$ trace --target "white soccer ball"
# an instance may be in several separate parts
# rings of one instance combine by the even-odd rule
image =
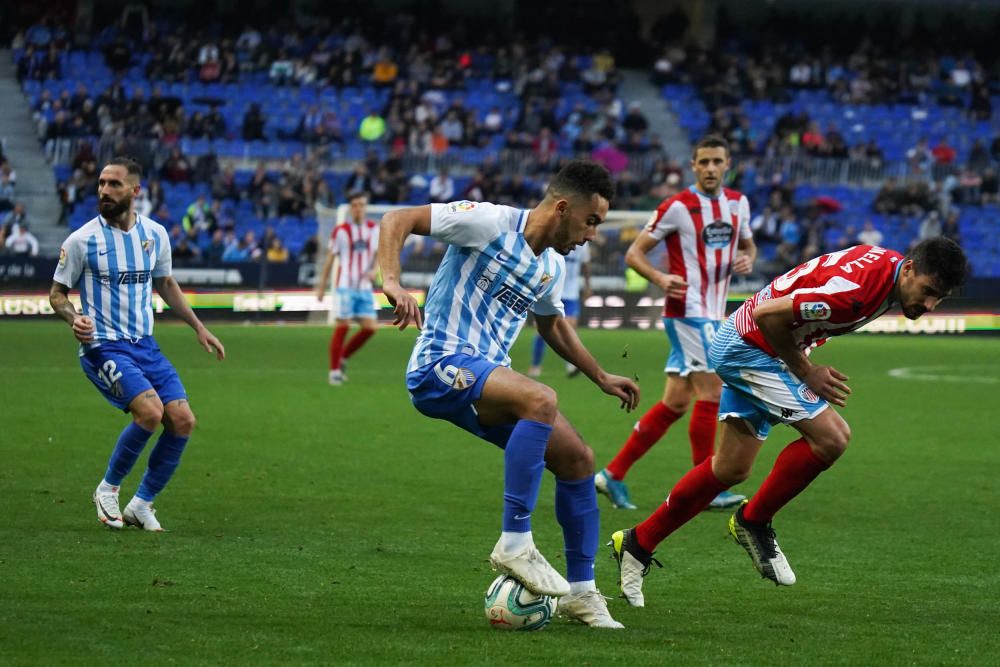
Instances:
[[[538,595],[530,591],[518,580],[508,575],[500,575],[489,586],[485,595],[484,606],[486,618],[493,627],[506,630],[540,630],[549,623],[556,610],[556,598],[543,595]]]

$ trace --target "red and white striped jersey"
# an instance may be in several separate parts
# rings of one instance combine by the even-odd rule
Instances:
[[[371,290],[373,286],[367,274],[371,270],[377,251],[379,236],[379,225],[370,219],[361,223],[346,221],[336,226],[331,233],[329,248],[330,252],[339,258],[335,284],[336,288],[365,289]]]
[[[709,197],[693,187],[663,201],[653,214],[645,229],[655,239],[665,239],[669,272],[684,278],[689,286],[684,298],[666,298],[664,317],[691,317],[725,320],[726,300],[738,239],[753,237],[749,226],[750,214],[748,199],[739,192],[724,188],[717,197]]]
[[[736,331],[747,341],[772,356],[776,356],[772,347],[767,343],[752,316],[757,304],[766,300],[788,296],[792,298],[795,316],[791,331],[801,350],[822,344],[830,337],[846,334],[857,329],[886,312],[892,305],[891,298],[898,271],[903,258],[899,253],[876,246],[859,245],[844,250],[816,257],[777,278],[741,305],[733,315]]]

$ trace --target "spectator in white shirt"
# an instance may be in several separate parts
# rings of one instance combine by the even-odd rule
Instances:
[[[11,235],[5,242],[5,247],[12,255],[29,256],[37,256],[39,251],[39,245],[37,240],[30,232],[26,223],[22,223]]]
[[[882,245],[883,237],[882,232],[875,228],[872,222],[869,220],[864,223],[862,231],[857,235],[857,240],[860,244],[876,246]]]
[[[451,201],[455,193],[455,185],[453,180],[450,176],[447,168],[442,167],[436,176],[431,180],[429,188],[429,195],[431,203],[446,203]]]

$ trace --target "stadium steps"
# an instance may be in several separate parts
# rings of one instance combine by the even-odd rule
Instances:
[[[52,169],[46,162],[42,148],[37,140],[30,105],[17,83],[16,72],[10,50],[0,50],[0,99],[4,100],[4,111],[0,116],[0,135],[5,141],[5,152],[12,167],[17,172],[16,201],[24,203],[32,233],[39,239],[41,256],[51,256],[57,254],[60,245],[68,232],[57,225],[61,208]]]
[[[686,156],[690,154],[691,144],[687,134],[675,114],[671,112],[661,95],[660,90],[650,82],[649,70],[635,69],[622,69],[621,74],[621,82],[618,92],[619,96],[627,105],[632,102],[639,102],[643,113],[649,122],[649,132],[659,135],[669,156],[680,160],[681,164],[686,164]]]

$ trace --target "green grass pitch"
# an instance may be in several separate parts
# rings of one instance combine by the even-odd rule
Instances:
[[[538,634],[493,631],[483,617],[482,594],[492,577],[487,558],[499,532],[503,471],[498,451],[445,423],[422,418],[409,404],[402,377],[414,333],[383,329],[352,361],[345,387],[326,386],[327,328],[215,325],[230,355],[221,365],[202,351],[187,327],[160,325],[157,339],[180,371],[199,421],[180,470],[157,504],[166,534],[106,530],[97,523],[89,498],[126,417],[106,404],[80,371],[69,328],[50,322],[0,322],[0,368],[3,378],[0,484],[0,663],[7,664],[381,664],[996,665],[1000,654],[1000,539],[996,402],[1000,387],[1000,339],[848,336],[818,350],[815,358],[847,372],[854,393],[843,413],[853,428],[853,442],[844,458],[776,517],[775,527],[800,583],[780,590],[757,576],[744,552],[726,538],[726,513],[704,513],[664,543],[657,555],[665,566],[646,579],[647,608],[633,611],[617,598],[609,606],[626,631],[597,631],[559,620]],[[549,353],[543,380],[559,391],[561,408],[594,449],[600,466],[614,454],[635,420],[584,378],[565,379],[561,361]],[[690,464],[685,419],[636,467],[628,477],[639,512],[615,511],[602,499],[602,536],[645,518]],[[662,392],[665,339],[659,332],[586,331],[581,335],[609,371],[640,377],[643,412]],[[553,481],[546,477],[534,522],[536,541],[552,562],[561,563],[561,539],[552,508]],[[742,492],[755,490],[793,430],[776,427]],[[616,596],[616,569],[603,546],[597,561],[597,582],[606,595]],[[515,349],[515,368],[526,369],[530,331]],[[123,486],[123,503],[134,491],[142,472],[139,465]],[[891,378],[889,370],[914,367],[921,378]]]

